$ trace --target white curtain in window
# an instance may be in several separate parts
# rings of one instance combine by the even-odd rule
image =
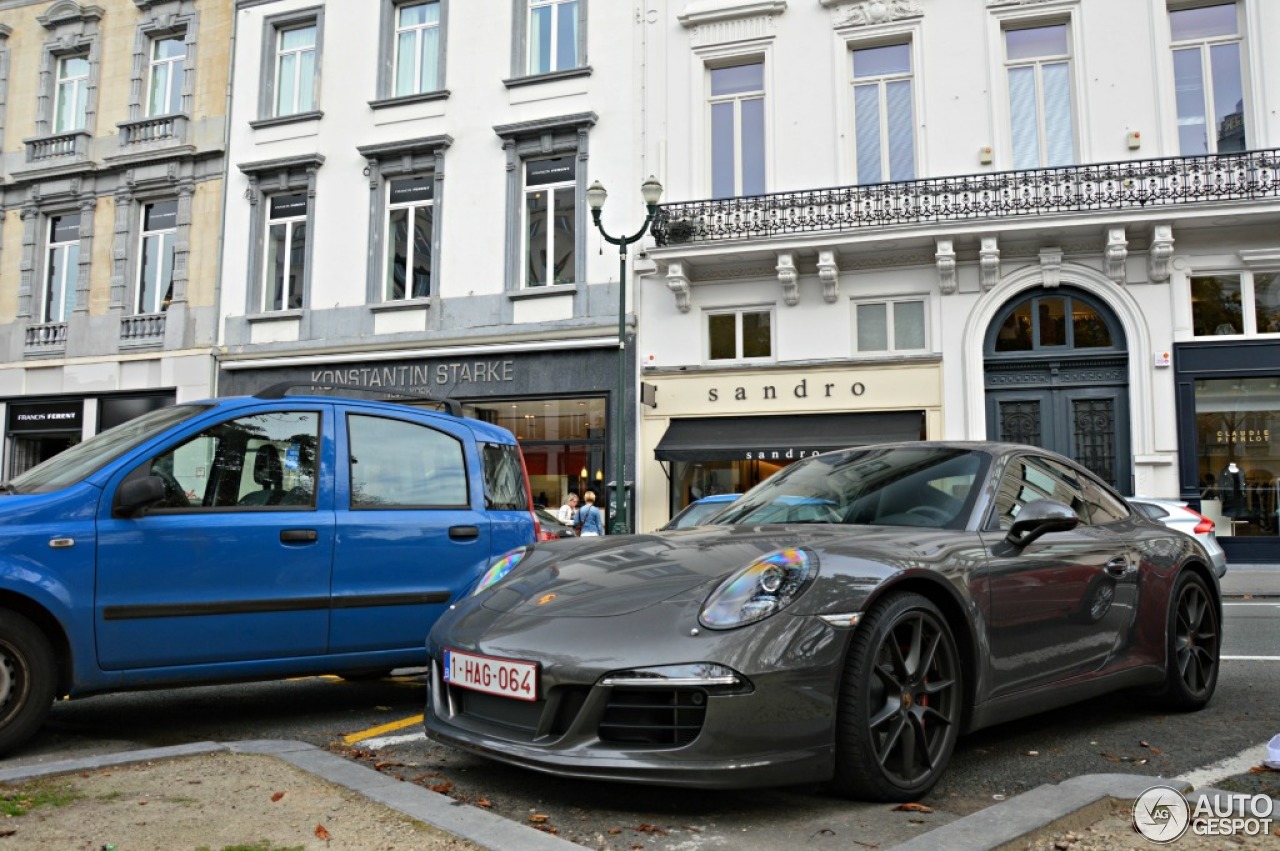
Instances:
[[[1039,145],[1038,112],[1035,88],[1035,71],[1031,66],[1009,68],[1010,115],[1012,142],[1013,165],[1015,169],[1033,169],[1040,166]]]
[[[1046,166],[1060,166],[1075,164],[1074,137],[1069,66],[1066,62],[1042,65],[1046,147]]]
[[[859,85],[854,89],[855,105],[857,167],[857,179],[860,184],[880,183],[883,179],[881,167],[882,159],[880,117],[879,88],[878,84]]]
[[[887,114],[887,130],[889,154],[889,179],[893,181],[911,180],[915,178],[914,163],[913,120],[911,96],[911,85],[909,81],[894,81],[886,84]]]

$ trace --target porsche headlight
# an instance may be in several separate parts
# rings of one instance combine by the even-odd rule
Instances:
[[[472,595],[478,594],[495,584],[503,578],[521,562],[528,552],[528,547],[521,547],[505,554],[493,562],[474,589]]]
[[[818,570],[816,554],[801,548],[785,548],[759,558],[721,583],[705,602],[698,621],[705,627],[711,629],[728,629],[759,621],[789,605],[810,585]]]

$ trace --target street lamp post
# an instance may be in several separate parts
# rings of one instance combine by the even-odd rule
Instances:
[[[610,534],[628,534],[625,476],[625,448],[626,444],[625,417],[626,355],[625,323],[626,309],[626,271],[627,249],[646,233],[656,214],[663,187],[656,177],[650,176],[641,187],[642,196],[647,207],[647,216],[641,228],[631,237],[613,237],[606,232],[601,223],[601,212],[608,194],[598,179],[586,191],[587,201],[592,213],[593,222],[606,242],[619,246],[618,366],[617,400],[615,421],[617,429],[615,479],[616,510]]]

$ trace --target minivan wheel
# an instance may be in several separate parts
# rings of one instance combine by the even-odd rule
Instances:
[[[30,620],[13,611],[0,610],[0,754],[6,753],[27,741],[42,724],[53,702],[56,682],[54,653],[48,639]]]

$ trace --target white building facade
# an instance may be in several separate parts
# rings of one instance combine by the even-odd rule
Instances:
[[[644,96],[639,69],[644,33],[629,5],[575,0],[510,0],[481,4],[441,0],[378,0],[318,3],[311,0],[237,0],[226,231],[221,287],[220,394],[255,392],[279,381],[344,385],[457,398],[472,414],[508,427],[522,439],[536,502],[557,508],[569,490],[604,489],[614,478],[615,441],[635,424],[616,424],[619,310],[630,330],[635,326],[630,304],[619,307],[618,257],[599,237],[585,202],[586,186],[599,179],[612,194],[603,222],[611,232],[635,227],[646,216],[639,189],[647,173],[645,123],[634,107]],[[638,369],[627,349],[627,374]]]
[[[639,432],[640,529],[654,528],[697,495],[745,489],[805,453],[883,439],[1000,439],[1039,444],[1076,458],[1126,493],[1182,495],[1215,519],[1234,559],[1275,559],[1280,461],[1280,63],[1266,47],[1280,35],[1280,5],[1258,0],[749,0],[656,0],[647,7],[645,112],[647,151],[666,190],[638,302],[640,381],[651,386],[655,406],[641,406]]]

